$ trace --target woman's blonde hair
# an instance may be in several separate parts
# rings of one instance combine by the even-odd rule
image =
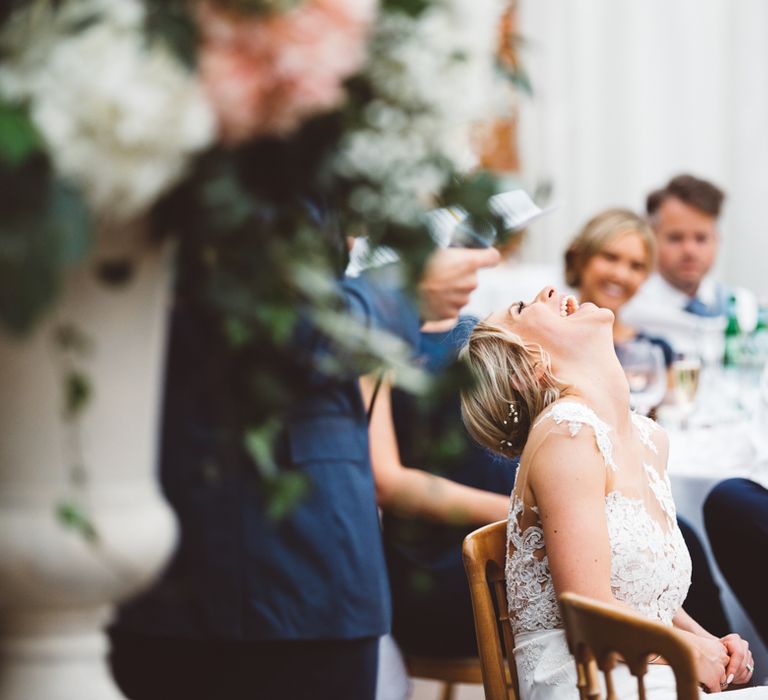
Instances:
[[[471,437],[478,443],[497,453],[507,456],[517,456],[521,454],[531,428],[537,416],[548,406],[558,399],[566,386],[552,374],[549,357],[539,345],[525,345],[519,336],[502,327],[480,321],[475,328],[461,354],[462,359],[468,364],[475,380],[473,386],[461,392],[461,407],[463,421]]]
[[[565,281],[571,288],[578,289],[581,284],[581,273],[588,261],[616,238],[629,232],[637,232],[645,244],[647,268],[649,273],[653,269],[655,257],[656,245],[654,234],[649,224],[645,219],[628,209],[613,208],[602,211],[590,219],[578,233],[565,252]]]

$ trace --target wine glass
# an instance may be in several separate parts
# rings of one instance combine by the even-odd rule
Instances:
[[[616,350],[618,358],[626,375],[630,391],[630,405],[638,413],[642,415],[648,415],[650,411],[661,403],[665,395],[667,387],[667,376],[663,353],[657,345],[645,340],[634,340],[617,345]]]
[[[685,431],[688,427],[688,421],[694,409],[696,396],[698,391],[701,367],[701,359],[694,355],[678,355],[671,365],[673,393],[676,405],[681,415],[681,428]]]

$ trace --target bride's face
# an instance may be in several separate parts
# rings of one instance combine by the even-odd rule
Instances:
[[[606,342],[604,336],[609,337],[615,315],[608,309],[602,308],[588,302],[578,307],[574,298],[569,295],[558,293],[554,287],[546,287],[530,302],[516,302],[509,307],[491,314],[487,322],[505,327],[521,337],[525,343],[535,343],[551,354],[572,353],[575,348],[590,345],[595,342]],[[607,328],[610,333],[596,333],[597,328]]]

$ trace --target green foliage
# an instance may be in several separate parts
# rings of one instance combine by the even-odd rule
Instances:
[[[267,517],[273,520],[279,520],[289,515],[298,504],[310,494],[310,486],[308,480],[303,473],[285,471],[275,475],[266,482],[267,512]]]
[[[216,0],[217,5],[241,14],[277,14],[285,12],[295,8],[302,4],[307,0]]]
[[[0,212],[3,222],[0,232],[0,321],[13,331],[22,334],[28,332],[58,295],[64,269],[82,259],[88,250],[91,242],[91,222],[85,205],[77,192],[69,186],[53,177],[45,159],[38,155],[28,158],[16,166],[0,165]]]
[[[76,370],[72,370],[65,375],[64,386],[64,415],[67,420],[73,420],[79,416],[88,403],[92,393],[91,383],[85,374]]]
[[[279,422],[273,419],[256,428],[247,429],[245,436],[245,448],[254,463],[264,476],[273,477],[277,474],[277,466],[273,458],[275,441],[280,433],[281,426]]]
[[[15,105],[0,101],[0,162],[12,168],[22,164],[34,155],[41,151],[42,144],[39,134],[32,123],[26,109],[19,105]]]
[[[71,324],[60,324],[55,331],[55,342],[60,351],[82,357],[86,356],[92,351],[93,347],[91,339],[77,327]]]
[[[382,4],[386,11],[394,12],[399,11],[411,16],[417,16],[426,10],[431,5],[431,0],[382,0]]]
[[[153,213],[156,231],[179,237],[178,301],[203,329],[206,379],[214,389],[211,429],[231,448],[252,462],[272,517],[283,517],[308,491],[309,485],[300,473],[282,470],[277,446],[288,412],[300,403],[313,374],[350,379],[383,366],[395,367],[398,381],[412,390],[424,391],[427,381],[408,364],[406,346],[385,333],[367,330],[348,315],[336,283],[347,262],[345,233],[367,233],[372,246],[387,245],[401,254],[403,283],[412,290],[434,245],[424,226],[363,221],[349,205],[349,195],[357,184],[331,175],[327,165],[343,134],[361,123],[374,93],[364,77],[358,76],[347,82],[349,97],[341,111],[310,120],[290,138],[265,138],[233,149],[217,148],[200,157],[191,169],[191,175],[160,202]],[[27,332],[58,296],[64,271],[84,258],[91,246],[91,222],[80,194],[54,177],[40,139],[23,107],[0,104],[0,321],[18,333]],[[190,69],[195,66],[199,36],[194,22],[195,0],[145,0],[147,40],[166,43]],[[477,222],[493,220],[486,201],[498,188],[490,176],[480,175],[463,180],[456,178],[441,196],[441,203],[462,205]],[[92,392],[88,379],[74,365],[64,372],[65,416],[72,421],[80,415]],[[215,0],[219,7],[241,13],[265,14],[297,8],[304,0]],[[323,333],[327,348],[319,361],[302,354],[297,338],[308,323]],[[123,285],[133,272],[125,260],[109,260],[97,269],[101,281]],[[62,504],[57,515],[68,525],[95,539],[95,529],[73,504]],[[56,335],[61,351],[76,357],[87,350],[87,341],[71,328],[60,328]],[[432,0],[382,0],[383,9],[416,16],[428,9]],[[232,461],[218,453],[207,462],[206,473],[215,481]],[[437,461],[456,455],[458,442],[443,434]],[[446,374],[446,385],[456,389],[458,379]]]
[[[43,143],[24,106],[0,101],[0,213],[3,223],[0,229],[0,321],[17,333],[27,332],[58,295],[63,267],[81,260],[90,243],[90,223],[85,206],[77,192],[64,183],[54,178],[46,158],[42,153]]]
[[[534,94],[533,86],[528,73],[523,63],[517,60],[511,63],[506,61],[500,61],[498,66],[503,75],[520,94],[530,97]],[[509,37],[510,42],[516,55],[518,55],[528,46],[528,42],[520,34],[512,33]]]
[[[197,60],[197,47],[199,39],[199,33],[190,10],[191,6],[189,0],[150,0],[146,2],[147,10],[145,24],[149,42],[156,41],[164,42],[182,62],[190,68],[195,68]]]
[[[59,504],[56,510],[57,519],[65,526],[73,530],[87,541],[94,544],[98,541],[98,533],[92,521],[81,507],[72,501],[66,501]]]

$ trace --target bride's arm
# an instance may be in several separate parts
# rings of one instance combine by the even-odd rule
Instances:
[[[551,432],[532,456],[529,471],[529,487],[539,511],[553,583],[557,594],[568,590],[630,611],[628,606],[614,598],[610,584],[611,551],[605,511],[606,465],[597,449],[591,428],[584,426],[576,436]]]

